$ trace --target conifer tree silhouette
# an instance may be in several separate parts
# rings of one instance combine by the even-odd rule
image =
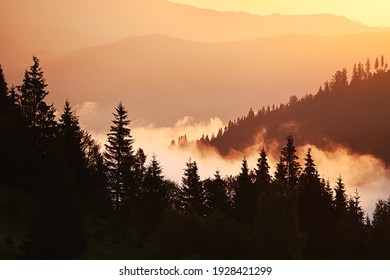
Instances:
[[[332,209],[327,198],[328,196],[323,182],[320,178],[311,154],[311,149],[308,147],[305,160],[305,167],[299,179],[298,196],[298,212],[301,230],[307,234],[307,238],[304,257],[308,259],[327,259],[331,258],[332,251],[332,243],[331,234],[333,229],[332,226]]]
[[[23,82],[19,89],[21,93],[20,98],[20,103],[21,111],[29,131],[31,138],[32,151],[37,153],[38,156],[43,156],[47,152],[47,148],[52,142],[55,136],[56,132],[55,110],[53,105],[47,105],[45,98],[49,93],[46,88],[47,86],[39,60],[36,56],[33,56],[33,64],[29,69],[25,71]]]
[[[167,184],[164,177],[160,163],[154,154],[150,163],[147,167],[145,172],[145,176],[142,185],[140,196],[139,214],[144,224],[147,228],[147,230],[150,230],[156,226],[160,221],[163,215],[164,210],[169,207],[169,193]]]
[[[122,103],[120,103],[115,109],[113,123],[108,134],[108,144],[105,144],[105,161],[107,168],[109,186],[113,196],[114,208],[115,211],[118,215],[121,208],[128,207],[135,202],[135,191],[136,187],[134,184],[135,177],[134,172],[134,159],[133,148],[132,146],[134,141],[131,135],[131,129],[127,126],[131,123],[128,117],[128,113]]]
[[[200,215],[206,214],[205,195],[202,182],[201,182],[196,161],[192,161],[191,158],[186,164],[186,168],[183,175],[182,180],[182,184],[183,196],[187,209],[192,209],[196,211]]]
[[[213,178],[209,178],[204,181],[204,186],[206,193],[208,210],[211,213],[218,211],[228,216],[231,215],[231,202],[228,196],[227,183],[221,176],[220,171],[216,170]]]
[[[252,182],[252,178],[249,169],[248,164],[245,158],[242,161],[241,170],[237,178],[237,187],[235,200],[236,214],[238,220],[249,226],[252,224],[256,209],[257,198],[255,193],[255,189]]]
[[[267,160],[267,155],[264,148],[263,147],[260,153],[260,158],[259,156],[257,164],[257,168],[255,171],[255,182],[256,188],[261,189],[267,189],[272,181],[269,172],[270,167]]]
[[[294,139],[290,134],[287,138],[287,142],[285,147],[282,149],[281,154],[280,162],[283,163],[285,170],[285,176],[286,176],[285,180],[288,187],[292,188],[296,188],[298,183],[299,178],[301,169],[300,165],[298,161],[299,158],[296,154],[296,149],[294,145]]]

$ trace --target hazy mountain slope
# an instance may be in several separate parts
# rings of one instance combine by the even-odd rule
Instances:
[[[132,118],[160,124],[169,124],[186,115],[191,115],[199,119],[207,119],[211,116],[219,116],[226,120],[233,116],[241,114],[254,104],[261,106],[284,101],[291,95],[302,95],[315,92],[322,83],[325,77],[330,77],[336,69],[347,65],[350,70],[354,62],[361,58],[365,61],[368,56],[374,63],[374,58],[382,54],[390,58],[390,32],[381,34],[363,34],[344,36],[286,36],[228,43],[212,44],[195,43],[157,35],[135,37],[116,43],[71,53],[52,60],[42,60],[55,104],[62,103],[67,96],[76,103],[90,101],[99,102],[103,111],[107,105],[109,112],[120,99],[128,105]]]
[[[112,1],[78,0],[71,0],[64,2],[45,0],[30,1],[18,0],[3,0],[0,12],[0,25],[7,28],[8,33],[19,37],[21,43],[33,51],[39,50],[44,51],[59,52],[73,50],[104,43],[113,42],[135,35],[146,35],[152,33],[157,33],[193,41],[208,42],[213,42],[251,39],[260,37],[291,34],[334,35],[356,33],[382,30],[351,21],[343,17],[323,14],[319,15],[289,16],[275,15],[265,16],[253,15],[246,13],[212,11],[170,2],[163,0],[116,0]]]
[[[307,93],[314,93],[323,82],[324,77],[331,77],[335,70],[345,66],[350,70],[354,62],[362,59],[363,64],[368,56],[373,66],[374,58],[383,54],[386,58],[390,57],[390,33],[366,33],[340,36],[315,36],[293,35],[234,42],[210,44],[191,42],[164,36],[156,35],[134,37],[112,44],[108,44],[60,55],[39,54],[50,91],[49,99],[60,109],[67,97],[75,105],[85,102],[94,102],[98,104],[98,112],[107,123],[93,122],[96,129],[105,129],[111,117],[111,111],[120,100],[127,104],[132,120],[141,120],[145,123],[155,122],[160,125],[172,124],[187,114],[193,116],[198,120],[205,120],[213,116],[218,116],[225,120],[244,113],[247,109],[255,104],[260,107],[268,104],[284,102],[291,95],[302,96]],[[17,59],[2,64],[9,84],[20,84],[24,69],[31,64],[31,58],[23,59],[24,64],[16,63]]]
[[[242,151],[253,145],[262,145],[257,137],[260,132],[265,143],[271,143],[275,140],[281,144],[287,135],[293,135],[298,145],[307,144],[313,144],[318,147],[332,149],[334,144],[342,144],[348,146],[355,152],[372,154],[384,160],[390,165],[390,150],[388,144],[390,133],[389,121],[390,113],[390,72],[374,74],[372,78],[354,83],[345,88],[335,90],[327,93],[323,92],[316,95],[307,97],[295,103],[272,110],[243,118],[233,123],[215,138],[210,141],[199,141],[205,144],[215,147],[223,154],[227,155],[231,150]]]

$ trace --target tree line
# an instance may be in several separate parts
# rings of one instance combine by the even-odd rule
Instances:
[[[369,153],[384,160],[388,165],[390,161],[390,153],[386,140],[390,135],[388,124],[390,100],[389,96],[390,88],[390,72],[383,56],[376,60],[373,67],[367,58],[365,65],[360,62],[354,65],[350,82],[346,68],[336,71],[332,78],[321,86],[316,94],[307,94],[300,98],[291,95],[287,103],[276,104],[264,107],[257,111],[250,109],[246,116],[240,117],[234,120],[230,120],[226,126],[220,129],[216,135],[206,135],[195,141],[199,149],[205,146],[210,146],[216,149],[221,155],[226,156],[232,151],[243,151],[248,147],[255,144],[259,132],[266,143],[271,142],[283,143],[285,136],[293,134],[299,143],[310,143],[322,149],[329,149],[329,142],[341,144],[346,146],[359,153]],[[181,137],[178,141],[178,145],[183,145],[186,141],[185,137]]]
[[[8,87],[3,71],[0,66],[0,223],[0,258],[33,259],[238,259],[384,259],[390,258],[390,199],[378,201],[371,220],[361,208],[359,193],[348,197],[341,176],[334,185],[321,178],[309,148],[302,167],[297,156],[293,137],[289,136],[281,152],[275,175],[271,175],[265,148],[260,150],[256,167],[252,170],[244,157],[239,175],[222,176],[217,169],[213,177],[201,180],[196,161],[190,160],[186,163],[180,185],[166,178],[155,154],[148,163],[143,149],[134,150],[129,115],[124,105],[119,103],[114,112],[104,149],[80,126],[78,118],[69,102],[65,101],[62,113],[57,115],[53,105],[45,102],[48,93],[43,71],[37,57],[33,57],[33,64],[25,72],[22,85]]]

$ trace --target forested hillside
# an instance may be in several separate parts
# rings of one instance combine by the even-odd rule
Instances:
[[[387,140],[390,136],[390,128],[388,124],[390,117],[390,73],[387,69],[387,64],[382,56],[373,63],[368,60],[364,63],[355,64],[349,81],[346,69],[337,71],[329,82],[325,82],[316,95],[309,94],[299,100],[296,96],[291,96],[288,103],[269,106],[256,112],[250,109],[248,115],[229,122],[225,128],[221,128],[216,136],[205,136],[197,142],[200,146],[205,145],[213,146],[223,155],[228,155],[231,150],[241,151],[250,146],[256,144],[257,135],[261,132],[266,143],[276,139],[281,144],[286,135],[293,134],[299,143],[306,143],[315,145],[322,148],[332,148],[332,143],[338,143],[349,147],[355,152],[372,154],[390,163],[390,153]]]
[[[260,151],[256,167],[251,168],[244,157],[239,174],[222,176],[217,169],[213,178],[201,179],[196,161],[190,159],[185,165],[181,182],[174,182],[165,177],[157,155],[147,157],[142,149],[134,150],[130,116],[124,104],[120,103],[114,108],[111,125],[107,130],[107,141],[103,148],[83,129],[69,101],[65,100],[62,112],[56,112],[53,105],[46,102],[48,92],[43,70],[37,57],[33,57],[33,63],[25,72],[23,82],[18,86],[9,86],[0,66],[0,259],[7,259],[390,259],[390,198],[378,200],[372,219],[362,209],[358,192],[348,197],[341,175],[336,182],[325,182],[315,164],[315,155],[308,149],[302,166],[297,156],[293,136],[287,136],[287,141],[281,152],[274,176],[270,174],[266,148]],[[359,93],[363,96],[366,88],[385,94],[389,75],[384,66],[376,69],[372,77],[356,76],[351,85],[347,84],[345,71],[337,72],[333,80],[317,96],[298,101],[292,98],[290,104],[274,110],[262,110],[257,116],[251,111],[249,116],[237,122],[236,130],[248,127],[248,135],[255,133],[255,125],[259,119],[271,120],[280,114],[279,120],[283,120],[295,110],[305,112],[306,104],[316,104],[318,111],[327,103],[328,118],[334,122],[328,129],[343,123],[345,118],[350,122],[358,111],[348,107],[365,107],[373,117],[365,122],[382,119],[378,113],[386,106],[374,97],[370,103],[360,104]],[[230,127],[212,142],[232,134],[234,130]],[[354,126],[368,132],[368,123],[359,123]],[[322,115],[311,113],[313,123],[321,123],[313,117]],[[344,105],[331,106],[336,98]],[[304,137],[300,130],[296,137]],[[342,107],[348,114],[341,114]]]

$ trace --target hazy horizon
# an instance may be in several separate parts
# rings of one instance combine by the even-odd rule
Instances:
[[[230,12],[245,12],[260,15],[270,15],[274,14],[291,15],[324,14],[332,14],[346,17],[354,21],[360,22],[367,25],[387,27],[390,26],[390,21],[387,15],[385,7],[389,3],[381,0],[374,0],[369,2],[365,1],[338,1],[300,0],[288,1],[288,5],[284,0],[269,1],[265,2],[246,0],[239,1],[229,0],[231,1],[221,0],[168,0],[171,2],[180,3],[207,9]]]

